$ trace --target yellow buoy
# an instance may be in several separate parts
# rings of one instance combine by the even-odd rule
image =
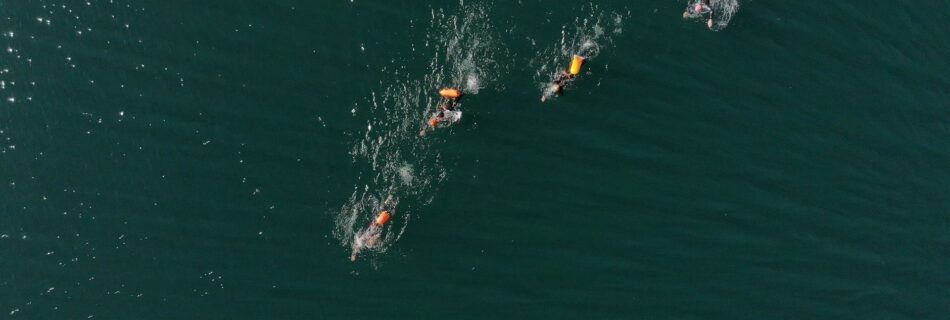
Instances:
[[[584,57],[578,55],[574,55],[571,65],[569,70],[572,75],[578,75],[580,72],[585,59]]]

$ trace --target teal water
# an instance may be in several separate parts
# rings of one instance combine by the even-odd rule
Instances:
[[[867,1],[862,3],[745,1],[729,25],[716,33],[681,17],[685,1],[542,2],[280,1],[145,2],[141,1],[8,1],[0,3],[0,183],[0,319],[379,319],[510,318],[673,319],[944,319],[950,312],[950,199],[950,93],[949,3]],[[420,138],[417,134],[442,85],[461,85],[471,94],[463,99],[463,121]],[[541,105],[541,88],[586,39],[600,48],[566,95]],[[350,262],[352,238],[371,218],[387,194],[398,201],[381,247]]]

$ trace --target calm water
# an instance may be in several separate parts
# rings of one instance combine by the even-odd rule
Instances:
[[[481,318],[650,319],[946,319],[950,313],[950,86],[950,2],[743,1],[736,17],[718,33],[680,17],[686,1],[463,1],[7,1],[0,3],[0,238],[0,319],[436,319]],[[463,100],[464,121],[421,138],[417,134],[443,85],[459,85],[471,94]],[[598,46],[580,78],[557,100],[540,104],[541,88],[586,40]],[[353,236],[365,226],[388,194],[399,202],[379,248],[349,262]]]

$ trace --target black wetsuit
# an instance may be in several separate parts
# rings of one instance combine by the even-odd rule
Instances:
[[[556,91],[556,93],[560,93],[567,82],[572,81],[574,77],[575,76],[567,71],[562,71],[562,73],[558,74],[555,78],[553,82],[553,84],[557,86]]]
[[[454,111],[457,105],[458,104],[457,99],[449,99],[449,100],[439,107],[439,109],[436,117],[440,119],[444,118],[444,115],[445,111]]]

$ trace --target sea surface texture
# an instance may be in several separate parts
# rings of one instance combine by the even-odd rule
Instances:
[[[818,1],[712,0],[716,19],[710,31],[705,17],[682,18],[687,1],[477,1],[355,0],[273,1],[0,0],[0,319],[950,319],[950,17],[950,1]],[[461,120],[451,125],[427,128],[442,87],[459,87]],[[586,57],[581,73],[543,104],[540,98],[577,53]],[[368,227],[384,208],[393,218],[381,227]]]

